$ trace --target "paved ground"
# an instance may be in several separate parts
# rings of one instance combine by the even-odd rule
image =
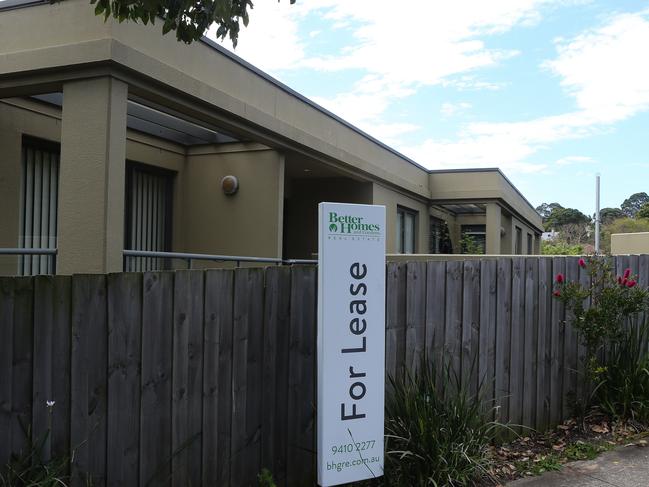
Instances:
[[[507,484],[508,487],[649,487],[649,447],[629,446],[604,453],[594,460],[571,463],[558,472],[551,472],[538,477],[522,479]]]

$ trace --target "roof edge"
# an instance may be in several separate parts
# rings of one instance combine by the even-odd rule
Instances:
[[[269,82],[288,94],[296,98],[322,113],[338,122],[398,157],[426,172],[430,170],[397,150],[393,148],[349,122],[298,92],[250,63],[224,47],[212,39],[203,36],[200,41],[207,45],[228,58],[262,78]]]
[[[0,2],[0,11],[17,9],[29,7],[42,4],[47,4],[51,3],[47,0],[4,0]]]
[[[465,173],[488,172],[497,172],[506,182],[522,199],[529,207],[531,209],[537,214],[536,209],[515,185],[511,181],[504,173],[500,168],[496,167],[489,167],[487,168],[472,168],[450,169],[432,170],[428,170],[429,175],[430,174],[457,173]]]

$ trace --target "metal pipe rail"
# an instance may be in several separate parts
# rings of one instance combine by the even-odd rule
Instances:
[[[0,255],[57,255],[57,249],[33,248],[0,248]]]
[[[186,260],[191,270],[193,260],[204,260],[218,262],[235,262],[238,268],[242,262],[264,263],[280,265],[284,264],[288,265],[299,264],[316,264],[318,260],[298,259],[287,259],[264,257],[240,256],[232,256],[194,253],[151,251],[133,250],[124,249],[123,252],[124,257],[134,257],[157,258]]]

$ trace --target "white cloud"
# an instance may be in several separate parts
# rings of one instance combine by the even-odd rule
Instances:
[[[301,10],[295,8],[286,1],[261,0],[254,2],[254,9],[250,11],[250,22],[247,28],[242,27],[238,39],[238,44],[236,50],[232,48],[230,40],[226,38],[222,43],[222,45],[262,70],[275,75],[282,70],[296,67],[305,58],[304,47],[304,41],[300,38],[298,30],[298,23],[303,14]],[[206,36],[216,39],[216,29],[213,25]]]
[[[472,107],[472,103],[464,102],[452,103],[446,102],[441,105],[440,112],[444,117],[451,117],[465,112]]]
[[[623,14],[616,16],[603,26],[586,32],[568,41],[559,40],[557,44],[559,55],[557,59],[548,62],[544,65],[561,78],[561,84],[567,92],[573,96],[583,116],[597,123],[611,123],[628,118],[636,113],[649,107],[649,65],[645,62],[647,46],[649,42],[649,24],[646,11],[635,14]]]
[[[491,48],[487,42],[489,36],[504,33],[515,27],[537,24],[545,7],[567,4],[558,0],[494,0],[490,2],[467,0],[441,3],[428,0],[413,0],[407,4],[411,13],[404,21],[401,4],[397,15],[393,2],[385,0],[308,0],[290,6],[288,1],[259,0],[255,5],[249,28],[242,31],[237,53],[254,64],[277,75],[286,70],[307,68],[324,71],[344,71],[362,75],[348,91],[329,97],[314,97],[315,101],[370,133],[390,143],[428,167],[498,166],[515,172],[536,172],[546,170],[550,165],[527,163],[532,155],[558,141],[592,136],[613,130],[615,124],[649,108],[649,64],[644,61],[649,40],[649,23],[646,12],[611,16],[600,25],[569,39],[556,39],[556,57],[542,64],[541,69],[552,74],[576,104],[573,111],[516,122],[479,122],[467,124],[455,139],[436,140],[430,137],[417,144],[404,145],[398,136],[422,131],[422,127],[387,116],[394,101],[416,94],[424,86],[439,85],[464,90],[501,90],[505,85],[490,83],[479,77],[480,71],[519,54],[516,50]],[[299,24],[311,14],[328,23],[321,31],[345,28],[356,42],[327,55],[309,56],[309,47],[314,37],[320,42],[329,38],[312,30],[300,35]],[[441,115],[450,116],[465,108],[448,103],[442,106]],[[555,162],[561,165],[578,163],[572,155]]]
[[[614,124],[649,109],[649,65],[644,61],[649,40],[649,22],[646,11],[633,14],[622,14],[614,16],[597,28],[589,30],[570,40],[561,39],[557,41],[557,57],[544,63],[542,67],[549,70],[560,79],[560,84],[575,101],[576,109],[570,112],[518,122],[472,123],[464,127],[457,140],[437,141],[431,139],[402,150],[425,166],[433,168],[442,167],[497,166],[517,172],[534,172],[546,169],[547,164],[530,164],[525,161],[532,155],[558,141],[588,137],[608,132],[614,128]],[[567,156],[555,162],[560,165],[591,162],[577,156]]]
[[[248,28],[241,32],[237,54],[277,76],[284,70],[308,68],[325,72],[344,71],[365,73],[349,92],[326,99],[319,97],[317,101],[344,118],[376,134],[370,123],[377,127],[388,122],[381,119],[393,101],[414,94],[420,87],[439,84],[452,85],[462,89],[497,89],[499,85],[494,85],[476,78],[472,73],[479,69],[493,66],[517,54],[516,50],[489,48],[482,37],[503,33],[518,25],[529,25],[538,21],[541,8],[559,0],[494,0],[487,2],[472,0],[458,0],[451,2],[432,2],[428,0],[410,0],[405,11],[403,6],[387,0],[310,0],[291,5],[286,1],[259,0],[255,5]],[[309,56],[307,52],[312,35],[299,36],[298,25],[310,15],[317,16],[332,31],[345,28],[353,36],[354,43],[325,55]]]

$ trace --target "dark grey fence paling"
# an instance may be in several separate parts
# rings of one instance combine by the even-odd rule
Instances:
[[[89,476],[95,485],[256,485],[260,469],[269,468],[279,485],[308,485],[315,481],[315,425],[316,267],[308,266],[223,270],[0,278],[0,465],[28,446],[27,432],[35,442],[46,437],[41,454],[44,460],[64,457],[73,451],[72,485],[85,485]],[[423,355],[450,362],[474,392],[480,387],[486,404],[496,403],[498,419],[542,429],[567,417],[571,399],[587,393],[581,360],[585,352],[571,326],[564,326],[565,309],[551,296],[554,276],[559,272],[586,283],[587,275],[574,257],[505,257],[493,260],[397,263],[387,264],[386,327],[386,376],[417,368]],[[623,256],[613,262],[618,273],[631,266],[643,286],[649,284],[649,256]],[[50,409],[45,401],[56,401]]]

